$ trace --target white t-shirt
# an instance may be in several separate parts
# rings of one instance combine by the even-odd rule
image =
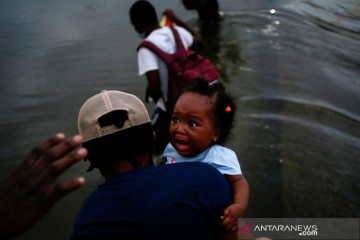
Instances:
[[[168,89],[168,70],[166,64],[163,60],[150,50],[144,47],[141,47],[138,52],[138,63],[139,75],[142,75],[149,71],[155,70],[159,70],[160,81],[161,85],[161,90],[165,101],[167,101]],[[176,52],[176,44],[175,39],[172,32],[170,28],[166,27],[160,27],[162,28],[153,31],[145,40],[149,41],[158,47],[163,51],[167,53],[172,54]],[[179,34],[185,49],[187,49],[192,45],[193,41],[193,37],[188,31],[181,27],[175,26]]]

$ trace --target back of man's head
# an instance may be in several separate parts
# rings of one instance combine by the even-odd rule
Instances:
[[[91,168],[110,168],[113,162],[131,159],[136,155],[152,153],[153,141],[152,126],[146,108],[139,98],[133,95],[118,91],[104,91],[86,100],[80,110],[78,118],[78,126],[80,134],[84,137],[84,142],[83,146],[88,149],[88,158],[91,164]]]
[[[144,23],[152,24],[156,24],[159,22],[158,21],[155,8],[147,1],[142,0],[140,1],[136,1],[132,6],[130,9],[129,13],[131,20],[132,23],[135,24],[141,21]]]

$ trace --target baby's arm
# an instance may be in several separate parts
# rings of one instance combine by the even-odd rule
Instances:
[[[237,230],[237,222],[238,218],[242,218],[244,213],[247,208],[249,196],[249,187],[247,181],[243,175],[224,175],[227,180],[231,186],[234,194],[233,200],[233,204],[229,206],[225,209],[221,218],[223,219],[222,225],[226,231],[233,231]]]

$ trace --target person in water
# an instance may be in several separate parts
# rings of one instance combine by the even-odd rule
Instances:
[[[207,21],[216,21],[220,19],[219,5],[217,0],[182,0],[183,4],[187,10],[196,10],[198,14],[200,20]]]
[[[151,121],[157,136],[156,141],[156,153],[161,154],[169,141],[168,136],[168,129],[170,121],[173,104],[169,102],[168,95],[169,90],[168,67],[164,60],[148,49],[144,47],[139,47],[137,54],[139,75],[145,75],[148,82],[146,92],[146,101],[151,99],[156,105]],[[143,39],[152,43],[168,54],[172,54],[176,52],[176,41],[170,28],[165,26],[161,27],[157,18],[156,10],[150,2],[141,0],[134,3],[130,9],[129,13],[131,22],[139,36]],[[197,32],[184,22],[171,10],[167,9],[162,13],[177,25],[175,27],[179,34],[183,45],[185,49],[198,47],[202,45],[202,38]]]
[[[225,91],[223,84],[219,83],[209,84],[204,80],[200,79],[196,79],[194,85],[182,93],[176,102],[172,116],[169,131],[170,142],[163,153],[163,157],[167,164],[186,162],[202,162],[210,164],[219,170],[225,177],[232,187],[234,196],[232,204],[225,209],[221,217],[223,220],[222,224],[228,232],[237,230],[237,220],[242,217],[247,207],[249,195],[249,189],[248,184],[245,178],[242,174],[238,159],[233,151],[222,146],[227,139],[234,122],[235,109],[235,105],[232,99]]]
[[[98,168],[106,180],[85,201],[77,217],[71,239],[171,239],[217,239],[228,236],[236,240],[236,234],[230,235],[221,226],[221,215],[226,207],[231,204],[232,196],[231,188],[223,176],[213,167],[204,163],[184,163],[152,167],[152,156],[154,137],[153,130],[147,110],[143,103],[136,96],[118,91],[106,91],[95,95],[87,100],[80,109],[78,121],[79,132],[84,139],[83,147],[88,150],[88,159],[92,168]]]

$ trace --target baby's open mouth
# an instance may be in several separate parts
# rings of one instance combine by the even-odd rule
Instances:
[[[180,140],[176,140],[176,148],[181,151],[184,151],[188,149],[188,144],[184,141]]]

